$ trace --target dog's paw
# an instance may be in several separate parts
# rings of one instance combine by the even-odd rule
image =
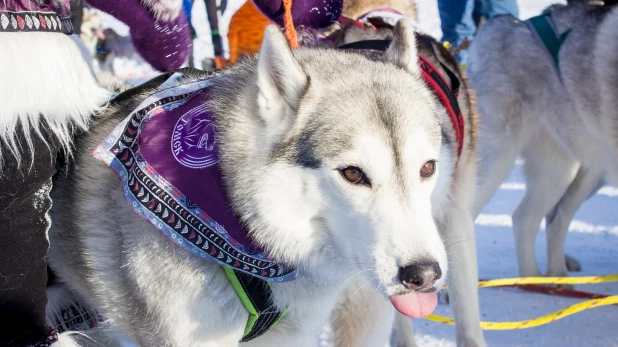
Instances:
[[[548,271],[545,277],[569,277],[569,275],[567,271],[552,271],[548,269]],[[570,284],[543,284],[543,286],[550,287],[558,289],[565,289],[570,290],[574,289],[574,286]]]
[[[568,255],[565,255],[565,259],[566,267],[569,272],[579,272],[583,269],[579,261],[573,257]]]

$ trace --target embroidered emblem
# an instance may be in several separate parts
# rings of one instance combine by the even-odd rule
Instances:
[[[208,116],[205,105],[199,105],[186,113],[178,120],[173,130],[171,149],[177,161],[184,166],[191,168],[203,168],[211,166],[218,162],[215,146],[218,134],[214,122]]]

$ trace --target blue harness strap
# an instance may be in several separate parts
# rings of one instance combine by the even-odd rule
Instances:
[[[558,76],[560,76],[559,51],[571,30],[570,28],[561,34],[558,34],[551,18],[551,13],[546,13],[529,19],[524,22],[541,42],[550,56],[555,66]]]

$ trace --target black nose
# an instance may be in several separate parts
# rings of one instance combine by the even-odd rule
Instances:
[[[416,263],[399,268],[399,278],[406,288],[414,290],[422,290],[427,289],[434,285],[437,280],[441,278],[442,274],[439,264],[436,262],[425,262],[421,263]]]

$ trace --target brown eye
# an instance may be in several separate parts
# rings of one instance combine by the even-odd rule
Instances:
[[[426,178],[427,178],[433,175],[435,171],[436,163],[434,160],[430,160],[425,163],[421,168],[420,173],[421,177]]]
[[[360,184],[370,186],[370,183],[364,172],[358,167],[350,166],[340,170],[341,173],[344,178],[351,183],[356,184]]]

